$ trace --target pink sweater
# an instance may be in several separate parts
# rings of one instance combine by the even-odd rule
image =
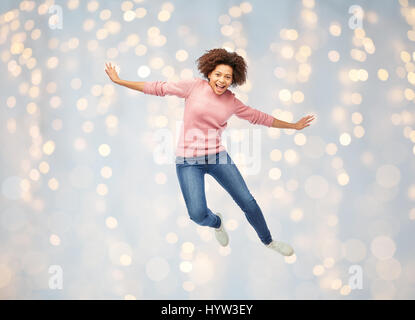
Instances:
[[[176,150],[176,156],[187,157],[197,157],[220,152],[226,149],[221,143],[221,133],[227,126],[228,119],[234,114],[238,117],[247,120],[253,124],[258,124],[271,127],[274,119],[272,116],[247,106],[235,97],[234,93],[228,90],[221,95],[217,95],[210,86],[207,80],[197,78],[187,80],[181,80],[177,82],[166,82],[162,81],[150,82],[146,82],[143,91],[146,94],[161,96],[170,95],[174,95],[185,99],[184,118]]]

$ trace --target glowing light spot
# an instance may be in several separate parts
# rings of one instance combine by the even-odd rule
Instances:
[[[110,167],[106,166],[105,166],[101,169],[100,173],[103,178],[108,179],[112,176],[112,169]]]
[[[137,8],[135,12],[136,13],[136,17],[138,18],[142,18],[146,16],[147,12],[148,11],[144,8]]]
[[[242,11],[242,13],[246,14],[251,12],[252,10],[252,5],[248,2],[244,2],[240,4],[240,7]]]
[[[344,146],[346,146],[350,144],[351,142],[351,138],[350,134],[346,133],[344,133],[340,135],[339,140],[340,144]]]
[[[272,161],[276,161],[276,162],[281,160],[282,156],[282,154],[280,150],[276,149],[275,149],[271,151],[270,156],[270,157]]]
[[[58,66],[59,62],[59,59],[56,57],[51,57],[47,60],[46,65],[48,68],[49,69],[54,69]]]
[[[228,25],[225,25],[221,27],[221,33],[225,36],[229,37],[233,34],[234,30],[232,26]]]
[[[107,144],[101,144],[98,149],[99,154],[104,157],[106,157],[110,155],[111,151],[111,149],[109,145]]]
[[[180,50],[176,52],[176,59],[181,62],[186,61],[188,57],[188,54],[186,50]]]
[[[115,229],[117,227],[118,223],[116,218],[112,217],[107,217],[105,221],[106,225],[109,229]]]
[[[295,103],[302,103],[304,100],[304,94],[300,91],[294,91],[292,95],[292,98]]]
[[[334,266],[335,262],[335,260],[333,258],[329,257],[328,257],[324,259],[323,263],[325,268],[332,268]]]
[[[334,22],[330,24],[329,30],[330,34],[336,37],[340,36],[341,34],[341,25],[339,23],[335,22]]]
[[[195,288],[195,286],[193,282],[189,281],[185,281],[182,286],[184,290],[190,292],[194,290]]]
[[[402,51],[400,54],[400,56],[403,62],[407,63],[411,61],[411,55],[406,51]]]
[[[337,176],[337,180],[339,184],[339,185],[344,186],[348,184],[350,179],[348,175],[346,174],[348,173],[341,173]]]
[[[286,46],[282,47],[282,48],[280,52],[281,56],[285,59],[291,59],[293,57],[294,53],[294,49],[290,46]]]
[[[292,220],[296,222],[298,222],[302,220],[303,218],[303,211],[299,208],[295,208],[297,209],[292,210],[290,214],[291,221]]]
[[[55,144],[54,141],[50,140],[46,142],[43,146],[43,151],[46,155],[50,155],[54,152],[55,148]]]
[[[101,11],[99,16],[101,20],[108,20],[111,16],[111,11],[107,9],[105,9]]]
[[[340,289],[342,285],[342,281],[339,279],[334,279],[331,283],[331,288],[334,290],[338,290]]]
[[[59,187],[59,183],[57,179],[55,178],[51,178],[50,180],[49,178],[48,185],[51,190],[56,191]]]
[[[297,152],[291,149],[289,149],[284,152],[284,157],[287,163],[294,165],[298,163],[299,159]]]
[[[51,236],[50,234],[49,241],[50,243],[55,246],[59,246],[61,241],[58,235],[54,234],[52,234]]]
[[[123,17],[124,21],[129,22],[133,21],[135,19],[136,15],[137,14],[133,11],[129,10],[129,11],[124,12]]]
[[[269,172],[269,177],[273,180],[279,180],[281,177],[282,173],[280,169],[278,168],[272,168]]]
[[[229,9],[229,15],[234,18],[237,18],[241,16],[242,12],[241,8],[237,6],[234,6]]]
[[[122,254],[120,257],[120,261],[121,265],[125,266],[129,266],[131,264],[132,260],[131,256],[126,254]]]
[[[328,52],[328,57],[331,62],[338,62],[340,58],[340,56],[339,52],[335,50],[332,50]]]
[[[99,2],[94,0],[89,2],[88,2],[87,6],[87,10],[90,12],[95,12],[99,7]]]
[[[13,96],[11,96],[7,98],[6,103],[9,108],[14,108],[16,105],[16,98]]]
[[[194,249],[194,244],[190,242],[184,242],[182,245],[182,251],[186,253],[191,253],[193,252],[195,248]]]
[[[160,11],[158,15],[158,19],[162,22],[165,22],[169,20],[171,16],[170,12],[166,10],[161,10],[163,11]]]
[[[39,164],[39,171],[43,174],[47,174],[49,172],[50,168],[49,164],[47,162],[43,161]]]
[[[325,269],[323,265],[317,265],[315,266],[314,266],[313,270],[313,274],[316,276],[320,276],[324,273]]]
[[[286,102],[291,100],[291,93],[288,89],[284,89],[279,91],[279,99],[282,101]]]
[[[145,65],[139,67],[137,72],[138,76],[142,78],[146,78],[150,75],[151,71],[149,67]]]
[[[82,98],[78,100],[76,104],[77,105],[77,109],[80,111],[82,111],[86,109],[88,105],[88,103],[87,99],[83,98]]]
[[[390,238],[386,236],[379,236],[375,238],[374,238],[371,243],[371,251],[372,253],[377,259],[382,260],[386,260],[392,258],[396,250],[396,246],[394,241]]]
[[[344,285],[340,290],[340,294],[343,295],[349,295],[351,292],[351,287],[348,285]]]
[[[108,194],[108,188],[106,184],[98,184],[96,190],[97,194],[101,196],[104,196]]]
[[[389,74],[387,70],[383,69],[379,69],[377,73],[378,78],[382,81],[387,81],[389,76]]]
[[[165,238],[168,243],[172,244],[177,243],[178,239],[177,235],[175,233],[171,232],[167,234]]]

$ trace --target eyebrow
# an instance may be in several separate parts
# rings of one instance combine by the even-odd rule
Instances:
[[[219,71],[214,71],[217,73],[222,73]],[[230,73],[224,75],[227,75],[231,76],[233,74],[228,74]]]

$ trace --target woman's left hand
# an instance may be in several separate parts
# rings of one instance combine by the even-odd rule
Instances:
[[[304,117],[300,119],[297,123],[294,124],[294,129],[299,130],[301,130],[306,127],[310,125],[311,121],[315,119],[313,114],[308,116]]]

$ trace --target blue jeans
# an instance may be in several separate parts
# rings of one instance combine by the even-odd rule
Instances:
[[[186,204],[187,210],[191,220],[200,225],[217,228],[221,225],[221,221],[218,215],[214,214],[207,206],[205,194],[204,175],[209,174],[228,192],[245,214],[248,221],[256,231],[262,243],[266,245],[272,241],[271,235],[261,210],[256,201],[248,189],[245,182],[238,169],[226,151],[223,151],[216,154],[190,158],[176,157],[176,170],[181,190]]]

